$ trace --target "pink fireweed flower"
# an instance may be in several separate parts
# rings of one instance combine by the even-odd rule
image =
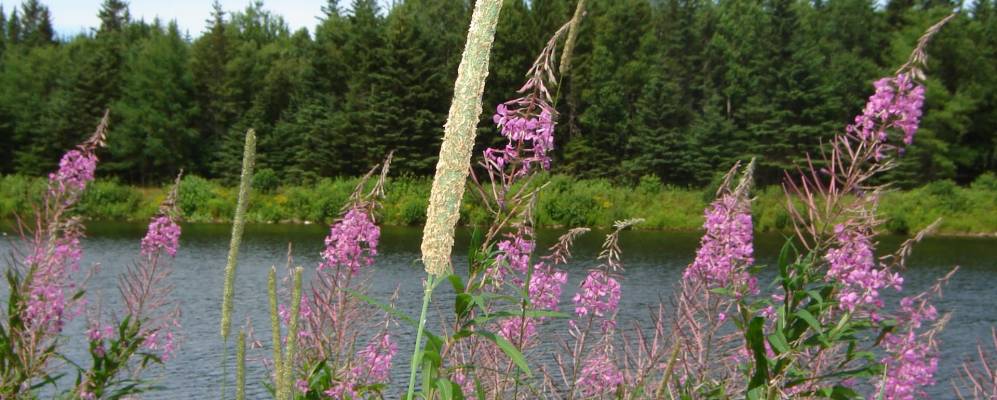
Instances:
[[[77,149],[66,152],[60,161],[58,170],[49,175],[49,194],[57,198],[65,196],[68,197],[64,201],[71,203],[75,201],[85,188],[88,183],[94,180],[94,174],[96,169],[97,159],[96,155],[91,151],[82,151]]]
[[[839,223],[835,228],[837,246],[828,251],[824,258],[828,264],[828,270],[825,279],[830,282],[837,282],[843,286],[835,295],[842,310],[852,312],[859,308],[866,307],[873,311],[884,306],[878,292],[882,289],[891,286],[897,290],[901,289],[903,281],[899,274],[890,272],[884,268],[878,268],[873,252],[873,248],[868,236],[859,230],[849,228]]]
[[[313,313],[308,295],[302,295],[299,308],[299,321],[307,321],[312,317]],[[291,313],[290,308],[284,304],[278,304],[278,316],[285,325],[290,325]],[[299,323],[299,338],[305,338],[310,337],[312,333],[308,323]]]
[[[753,293],[757,292],[756,281],[745,269],[754,262],[753,253],[753,226],[750,214],[741,196],[727,193],[723,195],[713,202],[705,211],[704,233],[694,261],[684,272],[684,279],[702,281],[710,288],[747,287],[748,291]]]
[[[584,316],[591,313],[598,317],[602,317],[616,312],[621,296],[621,286],[617,280],[609,276],[606,272],[599,270],[593,270],[587,275],[573,299],[575,306],[575,313],[579,316]]]
[[[52,283],[40,283],[32,282],[28,301],[22,315],[26,325],[34,329],[47,333],[57,333],[61,331],[65,321],[65,310],[67,303],[63,289],[60,285]]]
[[[82,255],[82,250],[80,242],[83,236],[83,229],[82,224],[78,218],[73,218],[66,222],[61,230],[61,234],[51,239],[50,243],[41,243],[42,239],[36,239],[37,243],[25,260],[25,265],[37,267],[35,280],[44,280],[48,278],[61,278],[69,272],[78,272]]]
[[[493,120],[500,129],[502,135],[509,140],[503,149],[492,148],[486,149],[484,153],[485,159],[501,169],[521,161],[521,169],[517,171],[516,175],[524,175],[530,172],[533,164],[538,164],[544,170],[549,169],[551,160],[549,154],[554,148],[554,133],[556,122],[555,113],[551,106],[542,101],[534,103],[524,99],[517,99],[498,105]],[[517,110],[509,106],[521,106]]]
[[[499,335],[514,344],[521,347],[532,338],[536,335],[537,331],[536,322],[534,318],[526,318],[514,317],[504,319],[499,322],[499,327],[498,331]]]
[[[519,276],[527,274],[530,263],[530,259],[535,247],[535,243],[532,239],[532,231],[528,228],[524,228],[519,229],[516,233],[507,235],[507,239],[500,242],[496,245],[499,251],[497,256],[495,257],[493,266],[489,269],[489,274],[494,281],[494,285],[500,285],[505,282],[505,277],[511,273],[513,276],[512,283],[518,286],[524,282]]]
[[[303,394],[307,394],[309,391],[309,385],[307,381],[303,379],[298,379],[297,381],[296,379],[295,387],[297,391]]]
[[[365,377],[366,384],[385,383],[389,379],[392,360],[397,351],[397,346],[391,339],[389,334],[385,332],[374,338],[369,342],[365,348],[357,352],[357,358],[360,360],[358,365],[354,367],[351,374],[357,377]]]
[[[159,215],[152,219],[148,227],[147,233],[141,242],[141,254],[146,257],[151,257],[161,249],[171,256],[175,256],[177,251],[181,232],[181,228],[173,219],[166,215]]]
[[[98,324],[92,324],[88,330],[86,331],[86,335],[89,341],[97,341],[112,337],[114,333],[114,328],[109,325],[105,325],[102,327]]]
[[[529,299],[534,308],[542,310],[557,311],[559,308],[559,304],[563,286],[567,281],[567,273],[543,262],[535,264],[533,273],[530,280],[529,291]]]
[[[584,363],[580,376],[576,382],[578,387],[586,397],[595,397],[609,393],[614,393],[619,385],[623,382],[623,375],[613,362],[605,352],[600,352],[587,359]]]
[[[354,388],[355,384],[348,376],[346,379],[337,382],[329,389],[323,392],[327,397],[336,400],[354,399],[357,398],[357,393]]]
[[[351,274],[357,274],[361,267],[373,265],[373,258],[377,253],[377,247],[380,235],[380,230],[371,217],[365,210],[356,207],[351,209],[338,221],[331,226],[329,235],[325,239],[326,248],[321,252],[322,262],[318,265],[318,270],[333,269],[340,266],[347,267]]]
[[[70,278],[70,274],[79,270],[82,253],[80,240],[83,236],[82,225],[77,217],[66,222],[57,235],[45,244],[44,239],[36,238],[31,254],[25,259],[25,264],[35,269],[30,283],[27,304],[22,314],[26,325],[37,331],[52,334],[60,332],[67,320],[75,316],[76,312],[66,312],[71,308],[73,301],[67,297],[66,291],[72,291],[76,286]]]
[[[916,303],[912,298],[907,297],[901,300],[901,312],[898,318],[899,328],[904,328],[886,334],[883,339],[884,349],[887,355],[881,360],[886,369],[885,378],[877,383],[877,394],[882,392],[885,400],[912,400],[918,398],[929,398],[922,388],[935,384],[934,375],[937,371],[939,358],[937,350],[930,339],[930,335],[918,335],[917,331],[924,321],[935,321],[938,316],[935,308],[922,299]]]
[[[906,146],[911,144],[919,124],[922,113],[925,91],[924,87],[914,81],[910,73],[902,73],[894,77],[882,78],[874,83],[875,92],[869,99],[861,114],[856,116],[854,124],[848,126],[847,131],[865,141],[872,141],[884,143],[888,141],[888,133],[890,129],[898,129],[903,135],[902,141]],[[877,153],[877,158],[882,156]]]
[[[160,352],[160,356],[163,361],[167,361],[171,358],[176,346],[174,333],[165,327],[160,330],[155,330],[147,332],[145,337],[142,343],[142,347],[147,350]]]
[[[474,381],[467,373],[459,370],[453,373],[451,377],[452,382],[456,383],[461,389],[464,398],[468,400],[477,400]]]

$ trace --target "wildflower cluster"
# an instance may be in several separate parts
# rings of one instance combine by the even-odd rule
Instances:
[[[341,267],[346,267],[352,275],[357,274],[362,267],[370,266],[373,262],[373,258],[377,253],[377,247],[380,236],[380,229],[374,222],[370,214],[360,206],[355,206],[349,210],[335,223],[331,226],[329,235],[325,239],[325,249],[321,252],[322,261],[318,267],[319,271]]]
[[[383,188],[391,160],[390,153],[384,163],[375,167],[359,182],[339,217],[331,226],[308,294],[301,293],[299,271],[294,274],[295,283],[290,295],[291,305],[277,304],[276,269],[271,272],[271,319],[274,341],[274,357],[267,364],[273,367],[277,399],[294,398],[293,391],[337,399],[352,399],[377,394],[388,380],[391,363],[397,349],[387,329],[390,319],[386,321],[382,331],[363,348],[356,352],[357,340],[371,328],[369,311],[354,295],[364,292],[367,268],[373,265],[377,252],[381,232],[373,214],[384,194]],[[369,178],[380,170],[380,176],[369,191],[364,191]],[[288,252],[288,269],[293,263],[290,246]],[[287,329],[287,337],[282,337],[282,323]]]
[[[556,85],[552,65],[556,41],[565,31],[565,27],[558,31],[540,54],[528,73],[528,78],[525,84],[518,90],[523,96],[498,105],[493,120],[508,143],[502,148],[488,148],[483,152],[487,167],[503,171],[508,167],[512,169],[510,175],[515,177],[527,175],[537,166],[549,171],[551,163],[550,155],[554,148],[554,134],[558,112],[553,105],[553,98],[548,88],[549,85]]]
[[[538,309],[556,311],[559,309],[559,303],[562,292],[563,286],[567,281],[567,273],[553,266],[541,261],[534,266],[533,274],[531,277],[529,287],[529,295],[530,303]]]
[[[171,256],[175,256],[177,251],[181,229],[179,225],[169,215],[159,215],[152,219],[148,227],[147,233],[141,242],[141,253],[143,256],[150,257],[160,249]]]
[[[603,317],[616,313],[621,296],[621,287],[618,281],[614,278],[608,275],[605,271],[597,270],[593,270],[586,277],[581,284],[579,289],[573,299],[575,306],[575,314],[581,317],[592,314],[598,317]]]
[[[848,126],[847,131],[865,141],[874,141],[885,143],[889,140],[888,132],[892,129],[898,129],[903,135],[902,140],[903,144],[908,145],[912,143],[921,118],[925,91],[924,87],[915,81],[912,73],[900,73],[895,76],[882,78],[874,83],[875,92],[868,100],[861,114],[855,117],[854,124]],[[882,158],[883,154],[876,154],[877,159]]]
[[[506,239],[497,243],[498,254],[494,257],[494,265],[489,271],[493,284],[500,285],[504,283],[507,276],[512,275],[511,283],[518,286],[523,285],[523,279],[518,276],[521,275],[526,276],[530,267],[530,259],[535,247],[535,242],[532,237],[532,230],[527,226],[522,226],[513,234],[508,234]]]
[[[589,397],[597,397],[601,395],[615,391],[619,385],[623,383],[623,374],[608,355],[600,352],[591,356],[584,362],[582,370],[576,384],[584,396]]]
[[[527,96],[527,97],[510,101],[499,105],[493,118],[494,121],[508,141],[504,148],[487,148],[484,153],[485,159],[499,169],[504,169],[508,164],[521,167],[516,173],[521,175],[529,173],[535,163],[545,170],[550,168],[550,158],[549,153],[554,149],[554,134],[556,112],[546,99],[542,97]],[[522,90],[533,90],[532,79]]]
[[[897,273],[892,273],[884,268],[878,268],[873,252],[873,247],[868,236],[859,230],[847,227],[843,224],[837,224],[835,228],[835,236],[837,240],[838,246],[828,250],[825,256],[828,266],[826,280],[830,282],[836,282],[841,285],[841,289],[835,293],[841,310],[852,312],[861,307],[867,308],[872,312],[884,306],[878,291],[884,288],[893,286],[898,292],[902,288],[903,278]]]
[[[78,149],[71,150],[64,154],[59,163],[59,170],[49,174],[49,181],[48,194],[54,198],[60,199],[67,205],[74,203],[85,189],[88,183],[93,181],[98,160],[94,152],[95,147],[83,145]]]
[[[757,293],[756,280],[744,269],[754,263],[753,250],[753,228],[748,201],[743,194],[733,193],[724,193],[706,209],[704,227],[705,231],[694,261],[685,271],[683,275],[684,279],[700,280],[709,288],[731,288],[735,286],[746,286],[749,292]]]
[[[901,298],[900,310],[896,315],[897,329],[885,333],[883,337],[883,348],[885,355],[881,360],[885,370],[884,376],[876,382],[877,392],[883,393],[883,398],[890,400],[910,400],[928,397],[922,388],[935,384],[934,375],[938,369],[939,358],[937,344],[934,337],[942,328],[945,322],[939,321],[939,314],[935,307],[928,302],[929,296],[940,292],[941,286],[953,273],[941,278],[930,290],[914,296]],[[935,322],[930,328],[924,325]]]
[[[385,332],[375,337],[362,349],[356,353],[357,364],[352,368],[332,387],[324,391],[323,394],[333,399],[352,399],[358,396],[357,387],[388,382],[392,360],[397,352],[397,346],[391,339],[389,333]],[[308,385],[299,383],[299,391],[308,392]]]
[[[106,115],[88,140],[61,156],[58,169],[49,174],[41,205],[35,208],[34,222],[29,225],[18,223],[21,239],[15,246],[14,264],[6,273],[8,286],[4,318],[0,323],[0,361],[5,367],[0,369],[0,398],[31,396],[35,386],[51,382],[49,361],[57,354],[62,332],[69,321],[83,312],[86,304],[83,287],[84,277],[77,275],[83,255],[81,241],[84,236],[84,227],[80,218],[72,215],[72,211],[88,184],[93,181],[98,159],[95,152],[105,145]]]
[[[81,240],[84,235],[84,227],[78,216],[67,218],[67,213],[77,202],[88,184],[94,180],[98,159],[95,151],[104,145],[106,117],[92,137],[76,148],[65,153],[60,161],[58,170],[49,174],[48,186],[45,199],[46,207],[36,216],[44,230],[36,231],[29,253],[23,263],[31,273],[27,305],[21,314],[27,325],[44,336],[59,334],[67,319],[78,313],[66,314],[71,302],[65,292],[79,289],[71,278],[71,274],[79,271],[82,255]]]

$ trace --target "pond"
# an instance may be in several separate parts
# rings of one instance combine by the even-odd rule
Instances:
[[[173,260],[175,295],[182,307],[183,336],[179,353],[164,367],[154,367],[152,374],[164,390],[148,394],[144,398],[201,398],[217,396],[221,371],[221,341],[219,337],[220,300],[229,235],[228,225],[185,224],[178,256]],[[993,303],[997,295],[997,239],[941,237],[927,239],[915,248],[905,278],[905,293],[917,293],[958,264],[961,268],[936,304],[940,312],[952,312],[952,319],[941,337],[944,353],[936,386],[928,390],[936,398],[952,397],[949,381],[962,361],[973,354],[977,342],[989,339],[991,326],[997,325],[997,309]],[[258,340],[269,343],[266,278],[270,265],[284,266],[289,241],[293,243],[295,263],[312,270],[317,264],[327,227],[314,225],[248,225],[240,256],[233,320],[235,328],[250,320]],[[621,240],[625,270],[619,322],[623,327],[635,319],[649,322],[649,309],[668,298],[684,267],[692,260],[700,235],[694,232],[634,232],[625,232]],[[370,276],[372,297],[386,299],[398,288],[398,308],[412,316],[418,313],[423,272],[418,260],[421,232],[418,228],[383,228],[379,255]],[[93,223],[88,228],[88,238],[84,241],[85,265],[99,263],[100,271],[89,283],[90,299],[103,298],[103,309],[117,309],[117,276],[134,260],[145,227],[139,224]],[[591,232],[577,241],[573,261],[565,267],[570,276],[562,300],[562,310],[566,308],[586,269],[592,266],[605,232]],[[249,351],[247,390],[248,398],[267,398],[266,389],[259,383],[266,374],[261,359],[272,353],[263,348]],[[405,384],[414,330],[401,327],[396,335],[400,349],[393,368],[393,389]],[[755,239],[758,263],[772,265],[784,238],[776,234],[763,234]],[[81,334],[72,335],[66,356],[79,361],[86,360]],[[454,265],[465,266],[468,231],[459,231]],[[433,316],[443,315],[452,304],[445,290],[437,294]],[[546,249],[561,231],[539,231],[537,249]],[[894,250],[904,238],[882,236],[880,249]],[[77,318],[67,332],[83,332],[83,318]],[[7,255],[10,243],[2,239],[0,249]],[[897,295],[888,295],[887,304],[896,304]]]

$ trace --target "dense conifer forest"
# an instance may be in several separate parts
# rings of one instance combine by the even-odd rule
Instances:
[[[169,181],[181,167],[192,174],[229,183],[237,178],[244,132],[251,127],[259,133],[259,172],[284,182],[309,183],[324,177],[357,176],[394,149],[394,173],[425,177],[433,172],[472,3],[466,0],[404,0],[387,7],[378,0],[331,1],[315,12],[320,21],[315,29],[293,31],[260,1],[240,10],[224,10],[216,3],[204,32],[182,32],[173,21],[131,19],[126,1],[106,0],[99,9],[100,25],[85,33],[60,38],[53,29],[49,9],[42,1],[30,0],[0,11],[0,174],[40,175],[53,170],[60,154],[90,134],[106,108],[111,110],[111,125],[101,173],[129,184],[156,185]],[[964,185],[997,166],[997,11],[994,0],[957,4],[943,0],[591,0],[570,65],[556,91],[559,120],[554,172],[580,178],[623,178],[631,184],[654,176],[666,184],[687,187],[706,186],[735,160],[758,157],[757,179],[764,184],[778,183],[784,172],[844,128],[843,122],[860,112],[874,80],[902,63],[924,28],[959,6],[959,15],[931,44],[925,111],[919,135],[889,179],[906,188],[945,178]],[[508,0],[501,14],[486,91],[479,147],[501,140],[491,122],[493,106],[511,97],[544,42],[574,12],[573,0]]]

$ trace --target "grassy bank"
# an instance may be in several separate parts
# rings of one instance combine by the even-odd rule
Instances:
[[[537,202],[536,219],[539,227],[580,226],[607,227],[616,219],[640,216],[646,219],[642,229],[697,230],[702,222],[702,211],[713,195],[707,190],[674,188],[647,178],[634,186],[616,186],[605,180],[580,180],[565,176],[553,176]],[[944,220],[939,232],[945,234],[997,234],[997,177],[987,173],[969,187],[961,187],[947,181],[934,182],[914,190],[891,192],[882,200],[881,211],[886,220],[885,227],[892,233],[914,232],[940,217]],[[277,186],[267,180],[260,180],[252,199],[247,219],[252,222],[327,223],[335,218],[357,181],[343,178],[323,180],[310,186]],[[95,220],[144,221],[150,217],[164,196],[164,188],[139,188],[99,179],[86,193],[78,208],[84,217]],[[223,222],[232,216],[236,201],[237,189],[189,175],[182,183],[179,205],[187,221],[196,222]],[[394,178],[389,181],[381,219],[387,225],[419,225],[424,221],[430,182],[422,178]],[[30,214],[32,205],[37,203],[45,183],[43,179],[19,176],[2,176],[0,180],[0,219]],[[790,228],[780,187],[769,187],[757,191],[753,210],[756,227],[762,231],[776,231]],[[487,220],[487,214],[469,190],[462,211],[462,224],[481,224]]]

